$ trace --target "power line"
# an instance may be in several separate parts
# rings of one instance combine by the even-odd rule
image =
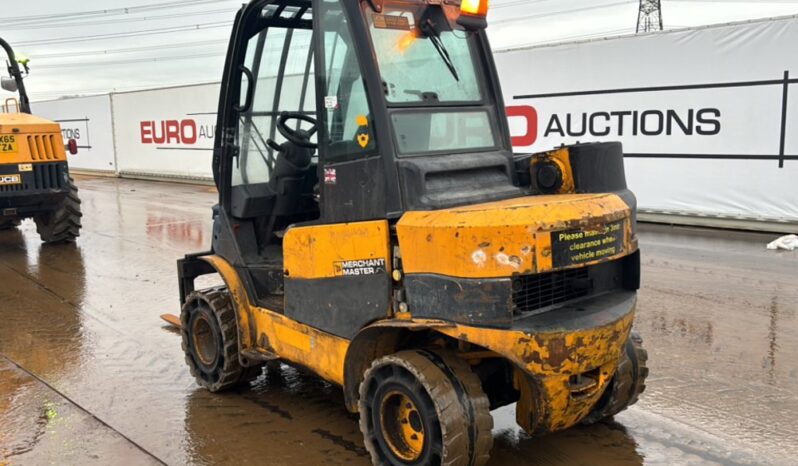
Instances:
[[[59,63],[44,65],[37,65],[34,70],[52,69],[99,67],[150,62],[169,62],[179,60],[194,58],[223,57],[226,51],[225,44],[218,41],[214,41],[219,48],[211,52],[207,52],[196,54],[188,54],[160,56],[152,56],[126,59],[122,60],[107,60],[91,62],[76,62],[72,61],[65,63]],[[263,59],[266,60],[271,56],[279,56],[283,49],[282,44],[278,44],[271,46],[265,46],[263,52]]]
[[[224,57],[224,50],[220,50],[213,52],[209,52],[198,54],[164,56],[160,57],[150,57],[122,60],[107,61],[91,63],[75,63],[55,64],[37,66],[32,70],[57,69],[81,68],[103,66],[112,66],[141,63],[154,62],[170,62],[189,59],[216,57]]]
[[[221,44],[227,45],[226,37],[215,40],[210,40],[175,43],[136,47],[113,49],[67,52],[43,54],[36,54],[33,56],[36,60],[58,58],[70,58],[82,56],[103,55],[110,55],[170,49],[177,48],[187,48]]]
[[[135,22],[150,21],[154,21],[171,18],[178,18],[225,13],[229,13],[235,10],[229,9],[218,9],[214,10],[210,10],[191,12],[172,13],[164,15],[156,15],[143,17],[131,18],[103,19],[105,20],[78,22],[57,22],[28,25],[30,24],[4,26],[3,30],[21,30],[44,29],[58,28],[81,27],[87,27]]]
[[[626,28],[622,28],[592,33],[580,34],[564,36],[551,39],[513,45],[509,47],[504,47],[496,50],[496,52],[502,52],[544,45],[552,45],[567,42],[583,40],[588,40],[596,38],[615,37],[625,35],[634,35],[634,28]]]
[[[110,16],[132,14],[149,11],[180,8],[215,3],[224,3],[232,1],[230,0],[180,0],[176,1],[134,6],[122,7],[110,9],[94,10],[69,13],[50,14],[13,17],[7,17],[3,19],[6,24],[32,23],[48,21],[52,19],[60,21],[72,18],[80,18],[90,16]]]
[[[83,89],[83,88],[45,92],[31,92],[33,97],[40,100],[45,99],[58,98],[77,97],[106,94],[112,92],[128,92],[132,91],[158,89],[169,87],[188,86],[200,84],[214,84],[219,81],[206,81],[191,82],[187,81],[166,83],[159,82],[142,85],[122,87],[110,87],[90,89]]]
[[[553,0],[514,0],[506,3],[493,4],[490,6],[490,10],[519,6],[523,6],[536,3],[548,2],[549,1],[555,1]]]
[[[562,10],[538,14],[521,16],[499,20],[492,21],[491,24],[501,24],[511,22],[549,17],[553,16],[564,15],[599,9],[609,8],[617,6],[627,5],[637,3],[639,0],[626,0],[617,2],[578,8],[567,10]]]
[[[147,35],[164,34],[209,29],[232,26],[233,21],[223,21],[225,22],[206,23],[191,25],[162,28],[114,33],[78,36],[48,39],[28,41],[22,41],[15,43],[18,46],[53,45],[78,42],[109,39],[133,37]]]

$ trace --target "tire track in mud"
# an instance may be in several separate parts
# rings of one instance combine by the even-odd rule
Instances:
[[[795,344],[779,353],[781,365],[778,377],[775,372],[778,348],[777,339],[789,343],[795,336],[798,293],[780,269],[789,264],[780,262],[783,257],[769,258],[776,263],[772,270],[751,269],[737,262],[750,263],[764,255],[755,251],[740,251],[735,258],[721,260],[709,255],[704,262],[696,262],[691,254],[665,246],[659,246],[649,251],[643,265],[645,273],[640,299],[637,325],[647,333],[647,341],[666,351],[653,353],[651,381],[647,397],[642,400],[640,407],[701,431],[708,432],[738,449],[754,451],[753,455],[746,455],[750,464],[792,464],[793,459],[787,451],[798,448],[798,424],[792,412],[798,408],[798,396],[789,388],[796,382],[795,369],[791,375],[789,367],[795,353]]]
[[[91,367],[76,380],[67,376],[51,377],[48,372],[58,372],[46,367],[44,371],[34,365],[33,370],[51,380],[58,380],[57,385],[67,393],[72,393],[96,412],[108,414],[107,421],[152,448],[167,460],[183,464],[192,454],[191,450],[176,453],[165,437],[186,437],[185,406],[187,396],[198,389],[184,364],[178,337],[157,345],[127,328],[127,319],[113,319],[113,309],[97,309],[61,292],[30,272],[28,252],[34,243],[21,241],[13,257],[1,264],[20,279],[32,285],[34,292],[26,290],[29,286],[14,286],[18,291],[14,298],[20,302],[28,301],[30,295],[42,295],[47,308],[55,308],[51,312],[65,316],[31,322],[22,312],[13,313],[17,321],[13,327],[33,341],[47,341],[63,350],[75,352],[93,353],[86,365]],[[239,401],[236,407],[244,423],[265,421],[273,423],[278,415],[263,406],[263,397],[268,395],[268,403],[290,417],[306,417],[315,426],[322,424],[334,436],[359,441],[359,436],[348,435],[357,425],[347,417],[342,403],[331,403],[325,394],[305,393],[305,400],[284,398],[279,404],[270,403],[274,393],[257,393],[251,389],[251,395]],[[162,256],[166,252],[178,249],[165,243],[151,244],[137,237],[131,238],[85,230],[79,244],[92,244],[93,255],[102,254],[107,250],[122,254],[121,260],[139,249]],[[132,419],[154,418],[165,412],[165,418],[144,428],[154,429],[157,438],[152,442],[153,433],[142,434],[141,427]],[[339,453],[352,453],[328,439],[319,437],[317,448]],[[101,379],[106,393],[99,396],[90,396],[92,379]],[[311,426],[304,425],[301,432],[291,433],[296,438],[314,438]],[[313,412],[305,412],[304,406],[313,398],[319,398]],[[327,418],[342,421],[343,425],[330,424],[329,419],[313,422],[320,412]],[[116,244],[122,242],[134,245],[133,250],[118,251]],[[147,385],[142,389],[131,388],[131,383],[142,382]],[[151,330],[160,331],[162,327],[154,320]],[[19,234],[32,234],[23,227]],[[148,203],[137,199],[134,204]],[[94,270],[91,278],[96,278],[98,274]],[[126,412],[116,413],[121,408]]]
[[[77,313],[102,327],[98,332],[103,337],[93,338],[93,353],[98,356],[91,361],[96,377],[106,378],[104,385],[109,385],[112,397],[86,397],[88,380],[62,384],[59,393],[76,393],[74,403],[93,415],[98,412],[103,414],[102,421],[121,434],[137,439],[151,450],[159,460],[177,464],[189,461],[184,452],[176,452],[162,442],[140,439],[153,436],[151,430],[149,435],[142,435],[140,423],[131,422],[131,417],[116,414],[121,405],[132,415],[137,414],[134,406],[153,416],[175,410],[173,404],[182,405],[187,393],[198,389],[181,359],[175,360],[166,357],[141,344],[141,339],[113,325],[59,293],[33,276],[4,262],[3,267],[34,287],[49,300],[63,304],[62,313]],[[360,440],[341,431],[340,421],[349,424],[342,404],[338,405],[316,392],[304,390],[302,404],[315,403],[316,412],[304,412],[301,416],[293,414],[294,408],[285,408],[299,403],[299,398],[281,396],[282,400],[278,405],[263,397],[271,394],[245,390],[235,406],[235,414],[245,419],[256,420],[251,407],[258,407],[259,422],[265,417],[272,427],[281,419],[290,424],[302,424],[300,433],[295,428],[286,430],[291,438],[316,437],[321,443],[319,449],[336,450],[332,455],[351,454],[360,457],[358,449],[351,446]],[[61,343],[72,339],[66,336],[73,330],[64,325],[52,324],[62,319],[53,319],[53,323],[35,325],[19,313],[10,313],[9,327],[31,336],[32,341],[47,341],[63,350]],[[156,438],[167,438],[186,431],[182,415],[179,419],[168,417],[157,424],[154,430]],[[324,430],[329,435],[320,435],[313,414],[318,415],[318,408],[337,419]],[[131,391],[126,383],[133,380],[146,381],[146,388],[138,393]],[[34,375],[39,376],[24,363],[11,358],[14,363]],[[305,422],[293,423],[294,417],[305,417]],[[179,351],[179,337],[175,337],[175,348]],[[83,327],[94,326],[84,321]],[[67,347],[76,346],[70,342]],[[17,298],[25,299],[23,294]]]

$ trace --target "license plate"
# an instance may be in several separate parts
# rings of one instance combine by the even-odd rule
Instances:
[[[564,267],[592,262],[613,257],[623,252],[624,245],[625,221],[621,220],[601,226],[555,232],[551,233],[552,253],[553,264],[555,268]]]
[[[0,138],[0,153],[14,153],[18,152],[18,147],[16,137],[12,135],[2,135]]]
[[[14,174],[10,175],[0,175],[0,186],[7,185],[14,185],[21,184],[21,176],[18,174]]]

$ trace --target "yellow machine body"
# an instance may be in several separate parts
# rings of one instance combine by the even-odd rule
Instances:
[[[401,329],[405,331],[432,331],[477,349],[464,352],[462,357],[474,363],[487,358],[505,358],[517,368],[514,385],[521,395],[517,422],[531,433],[564,429],[577,423],[589,413],[612,376],[630,332],[634,316],[633,308],[617,313],[604,313],[601,318],[560,327],[553,325],[533,332],[510,329],[497,329],[412,316],[415,309],[398,312],[385,308],[385,319],[376,321],[364,329],[352,340],[333,335],[288,318],[282,313],[255,305],[234,267],[220,256],[206,256],[205,260],[222,276],[236,304],[241,354],[274,356],[308,368],[328,381],[344,386],[360,382],[347,379],[347,364],[361,356],[357,340],[363,335],[383,329]],[[572,194],[526,197],[497,202],[429,212],[406,212],[396,226],[402,261],[402,274],[433,273],[457,277],[499,277],[552,271],[551,235],[575,228],[600,232],[610,223],[621,221],[623,225],[623,246],[578,266],[583,267],[629,255],[637,250],[636,240],[632,237],[629,207],[613,194]],[[362,258],[384,259],[385,264],[391,265],[391,244],[387,221],[289,228],[284,238],[285,272],[288,277],[311,279],[337,276],[341,272],[334,264]],[[574,386],[573,377],[593,373],[593,382],[586,386]],[[390,352],[392,342],[386,341],[381,352]],[[349,409],[355,412],[356,406],[349,402]]]
[[[59,124],[30,114],[22,113],[0,113],[0,165],[37,163],[44,162],[66,161],[66,154]]]

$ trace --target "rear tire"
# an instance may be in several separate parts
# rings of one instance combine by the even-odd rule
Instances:
[[[645,383],[649,370],[646,364],[649,355],[642,345],[642,339],[636,332],[632,332],[625,346],[621,359],[614,375],[596,406],[581,423],[588,424],[593,424],[617,414],[636,403],[646,387]]]
[[[80,234],[82,213],[81,212],[81,202],[78,196],[78,189],[72,178],[69,178],[68,186],[69,190],[65,199],[55,210],[35,216],[34,220],[37,226],[37,230],[43,242],[48,243],[54,243],[73,242]]]
[[[206,290],[195,291],[188,296],[181,312],[181,329],[182,345],[185,355],[185,360],[198,384],[212,392],[218,392],[244,384],[258,377],[262,371],[262,365],[242,367],[239,360],[238,333],[235,310],[227,288],[215,288]]]
[[[492,441],[485,441],[484,430],[488,422],[484,419],[487,403],[478,380],[468,367],[460,367],[449,353],[438,354],[424,350],[408,350],[377,359],[367,371],[360,387],[359,409],[361,430],[373,464],[381,466],[480,466],[487,458]],[[468,395],[473,390],[474,400]]]
[[[0,231],[7,230],[9,230],[17,227],[21,224],[21,220],[17,219],[0,219]]]

